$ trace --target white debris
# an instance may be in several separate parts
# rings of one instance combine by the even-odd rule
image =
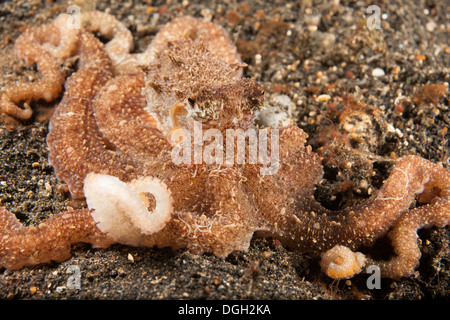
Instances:
[[[374,70],[373,68],[372,75],[374,77],[380,77],[385,75],[385,71],[383,69],[379,68],[375,68]]]

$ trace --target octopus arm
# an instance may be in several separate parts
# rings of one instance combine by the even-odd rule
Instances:
[[[120,178],[133,177],[133,169],[129,164],[130,160],[115,149],[110,149],[99,131],[92,111],[92,101],[100,89],[112,76],[112,66],[109,58],[99,40],[87,32],[82,32],[80,36],[80,45],[78,50],[80,57],[80,66],[79,71],[70,77],[66,83],[66,94],[51,119],[47,139],[49,150],[49,161],[54,168],[58,178],[66,182],[73,197],[78,198],[83,198],[83,181],[88,172],[94,172],[112,175],[114,174]]]
[[[34,265],[52,260],[60,262],[70,257],[71,244],[82,242],[90,243],[98,247],[104,247],[110,245],[112,241],[99,231],[88,209],[81,210],[69,211],[54,216],[37,226],[24,226],[18,221],[14,215],[5,209],[0,207],[0,266],[12,269],[18,269],[30,265]]]

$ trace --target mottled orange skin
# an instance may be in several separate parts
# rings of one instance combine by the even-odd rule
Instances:
[[[161,179],[171,191],[174,202],[174,216],[161,231],[143,238],[141,245],[190,249],[194,253],[212,252],[222,258],[235,250],[247,250],[254,233],[277,238],[290,248],[305,252],[320,253],[339,243],[354,249],[361,245],[368,245],[392,228],[391,236],[402,263],[395,262],[396,267],[384,266],[386,276],[397,277],[410,274],[418,260],[415,239],[417,228],[434,224],[442,226],[448,223],[450,214],[449,202],[450,172],[442,167],[416,156],[400,158],[390,176],[378,193],[362,205],[336,212],[327,211],[313,198],[314,187],[323,175],[319,157],[305,144],[307,135],[297,126],[281,127],[279,138],[279,171],[273,175],[260,175],[260,164],[227,165],[209,164],[176,165],[171,158],[172,143],[168,139],[172,123],[163,121],[176,117],[172,124],[190,128],[192,118],[203,121],[204,128],[216,128],[224,132],[228,128],[254,128],[255,113],[264,103],[264,90],[252,80],[241,78],[241,63],[225,31],[210,23],[188,17],[176,20],[163,29],[144,58],[129,57],[131,62],[123,68],[113,59],[119,55],[110,53],[90,32],[81,29],[74,35],[75,51],[79,56],[79,69],[65,83],[65,93],[51,120],[48,138],[49,159],[58,178],[66,182],[73,197],[83,198],[83,180],[91,172],[115,176],[126,182],[139,177],[151,176]],[[70,254],[70,244],[81,240],[101,247],[112,242],[96,228],[87,209],[59,214],[36,228],[24,228],[8,211],[1,209],[0,214],[0,265],[11,268],[67,258]],[[424,187],[433,187],[441,191],[428,205],[412,210],[408,209],[416,194],[424,191]],[[180,103],[189,104],[192,99],[202,111],[202,115],[193,113],[190,118],[180,110]],[[139,65],[139,61],[152,61],[147,65]],[[27,37],[28,41],[33,44],[33,37]]]

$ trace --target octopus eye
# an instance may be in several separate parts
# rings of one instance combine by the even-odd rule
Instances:
[[[191,106],[194,106],[195,105],[195,101],[191,98],[189,96],[188,101]]]
[[[263,96],[265,95],[265,91],[263,90],[261,93],[262,97]]]

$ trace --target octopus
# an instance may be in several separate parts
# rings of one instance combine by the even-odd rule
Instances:
[[[314,188],[324,175],[321,159],[306,143],[308,135],[295,124],[276,127],[258,126],[255,121],[264,107],[265,90],[252,79],[242,77],[244,64],[225,29],[212,22],[188,16],[179,17],[163,27],[143,53],[130,54],[133,44],[131,33],[122,23],[107,13],[94,11],[81,13],[80,27],[74,27],[71,15],[61,14],[52,23],[27,29],[16,41],[15,50],[19,58],[38,67],[42,79],[32,83],[18,83],[2,90],[0,101],[0,111],[24,120],[32,116],[31,101],[41,99],[52,101],[65,92],[50,121],[47,139],[50,162],[58,179],[66,183],[73,198],[86,200],[87,208],[62,212],[35,226],[25,226],[9,211],[0,207],[0,265],[11,270],[52,261],[62,261],[70,257],[72,244],[82,241],[104,249],[114,243],[136,246],[184,248],[196,254],[210,253],[223,258],[235,251],[247,251],[254,235],[275,238],[292,250],[322,256],[321,266],[325,273],[335,279],[350,278],[371,264],[379,267],[383,276],[397,279],[411,275],[420,260],[417,230],[424,227],[444,227],[450,222],[450,170],[413,154],[397,160],[390,175],[376,194],[362,204],[336,211],[326,209],[314,198]],[[268,162],[238,162],[238,154],[233,154],[230,161],[175,161],[174,153],[181,152],[188,158],[208,150],[216,156],[223,150],[236,147],[229,138],[232,132],[245,137],[253,129],[267,148],[267,155],[276,155],[275,170],[268,171]],[[376,261],[356,250],[363,246],[369,246],[386,234],[391,240],[395,254],[390,260]],[[71,57],[78,57],[77,70],[66,80],[61,69],[61,62]],[[203,131],[214,130],[214,135],[193,142],[189,134],[200,124]],[[243,148],[243,156],[250,156],[254,149],[250,143]],[[110,40],[104,44],[92,33],[99,33]],[[417,199],[421,206],[411,206]]]

